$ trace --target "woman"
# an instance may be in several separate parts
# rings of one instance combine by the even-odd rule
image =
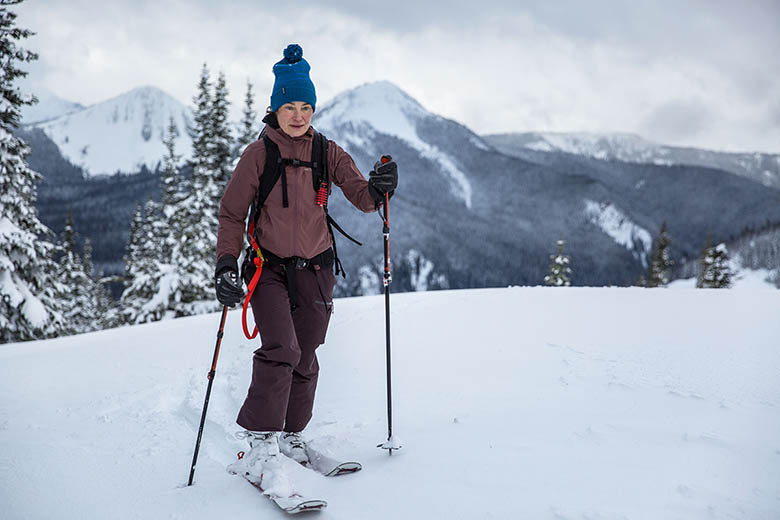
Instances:
[[[320,194],[315,191],[313,145],[316,138],[310,122],[316,107],[315,88],[309,76],[310,66],[303,58],[301,46],[292,43],[285,50],[283,59],[273,66],[275,81],[271,97],[270,111],[263,120],[266,124],[265,137],[251,144],[245,149],[221,200],[217,243],[216,290],[220,304],[233,306],[241,300],[243,292],[238,273],[237,259],[243,244],[245,220],[250,206],[257,199],[262,177],[274,167],[266,165],[266,156],[279,158],[280,180],[275,182],[260,209],[254,236],[264,258],[262,273],[250,301],[263,346],[254,352],[251,386],[237,419],[252,448],[240,463],[243,473],[258,476],[278,471],[279,452],[305,463],[307,459],[305,442],[300,434],[311,418],[319,368],[315,350],[324,341],[332,308],[332,292],[335,285],[333,243]],[[377,163],[367,182],[349,155],[335,142],[327,142],[327,165],[327,179],[340,188],[351,203],[366,213],[375,211],[397,186],[397,168],[394,162]]]

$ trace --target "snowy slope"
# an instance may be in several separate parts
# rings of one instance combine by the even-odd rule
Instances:
[[[728,171],[753,180],[769,187],[780,188],[780,155],[756,152],[750,153],[734,153],[711,150],[670,146],[649,141],[635,134],[622,133],[548,132],[495,134],[483,136],[485,140],[503,152],[511,155],[520,154],[525,150],[548,152],[563,152],[606,160],[617,160],[632,163],[667,165],[675,164],[701,166]]]
[[[36,104],[22,107],[21,111],[22,115],[22,123],[26,125],[46,121],[84,109],[83,105],[63,99],[47,89],[43,88],[36,88],[31,91],[39,99]]]
[[[618,244],[624,247],[632,253],[636,259],[640,261],[645,269],[649,264],[649,260],[652,244],[652,237],[649,231],[634,223],[619,209],[610,203],[600,203],[590,200],[585,200],[585,213],[589,220],[614,240]]]
[[[777,290],[778,288],[773,281],[778,277],[778,271],[769,269],[752,269],[742,267],[735,262],[731,262],[732,274],[730,289],[747,290]],[[674,289],[692,289],[696,288],[697,280],[696,276],[689,278],[683,278],[674,280],[669,283],[668,287]]]
[[[338,95],[319,110],[312,124],[331,138],[345,145],[347,151],[352,146],[370,150],[374,156],[380,154],[373,150],[372,142],[377,133],[395,137],[404,141],[424,157],[437,163],[451,179],[454,184],[453,192],[470,208],[472,203],[472,187],[468,175],[462,170],[457,161],[444,150],[422,138],[417,131],[419,123],[429,117],[442,119],[429,112],[414,99],[388,80],[363,85]],[[476,139],[475,145],[486,147],[480,140]]]
[[[161,143],[171,116],[178,127],[177,154],[188,158],[191,154],[191,141],[186,130],[191,117],[189,108],[156,87],[140,87],[119,96],[83,109],[34,126],[40,127],[57,145],[64,156],[73,163],[84,168],[86,173],[92,176],[110,174],[120,171],[128,173],[138,172],[142,164],[153,170],[165,155],[165,146]]]
[[[326,343],[320,350],[321,376],[315,415],[306,433],[321,445],[362,460],[363,472],[330,480],[290,464],[301,491],[330,501],[318,518],[395,520],[399,518],[528,519],[776,519],[780,514],[780,367],[779,291],[671,290],[565,288],[511,288],[393,295],[394,428],[405,448],[391,457],[374,447],[386,437],[383,297],[339,299]],[[194,487],[185,488],[219,317],[213,314],[39,342],[0,346],[0,501],[5,519],[95,518],[134,519],[286,518],[249,485],[223,470],[243,444],[233,438],[235,415],[246,391],[255,342],[243,339],[236,311],[229,313]]]
[[[627,160],[631,162],[647,162],[657,164],[670,164],[670,162],[657,156],[660,145],[646,140],[635,134],[621,133],[561,133],[544,132],[523,134],[528,141],[523,145],[528,149],[543,151],[560,151],[602,159],[614,159]]]

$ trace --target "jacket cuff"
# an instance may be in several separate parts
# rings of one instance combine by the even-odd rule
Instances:
[[[237,258],[230,254],[223,254],[218,260],[216,265],[215,272],[215,278],[221,275],[224,271],[231,270],[237,273],[238,271]]]

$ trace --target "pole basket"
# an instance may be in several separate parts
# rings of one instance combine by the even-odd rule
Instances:
[[[387,450],[390,455],[392,455],[393,450],[400,450],[402,447],[402,440],[394,435],[385,442],[376,446],[380,448]]]

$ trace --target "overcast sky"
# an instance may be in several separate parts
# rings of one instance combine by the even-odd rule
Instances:
[[[247,78],[254,83],[260,110],[267,106],[273,79],[271,68],[289,42],[300,43],[311,66],[320,105],[342,91],[370,81],[391,80],[430,110],[462,123],[477,132],[544,131],[632,132],[662,143],[741,151],[780,152],[780,4],[779,0],[577,1],[404,1],[331,0],[322,4],[251,0],[30,0],[16,7],[19,25],[38,32],[25,43],[41,57],[30,69],[30,83],[87,106],[143,85],[156,85],[189,105],[204,61],[214,73],[225,72],[236,114],[241,109]]]

